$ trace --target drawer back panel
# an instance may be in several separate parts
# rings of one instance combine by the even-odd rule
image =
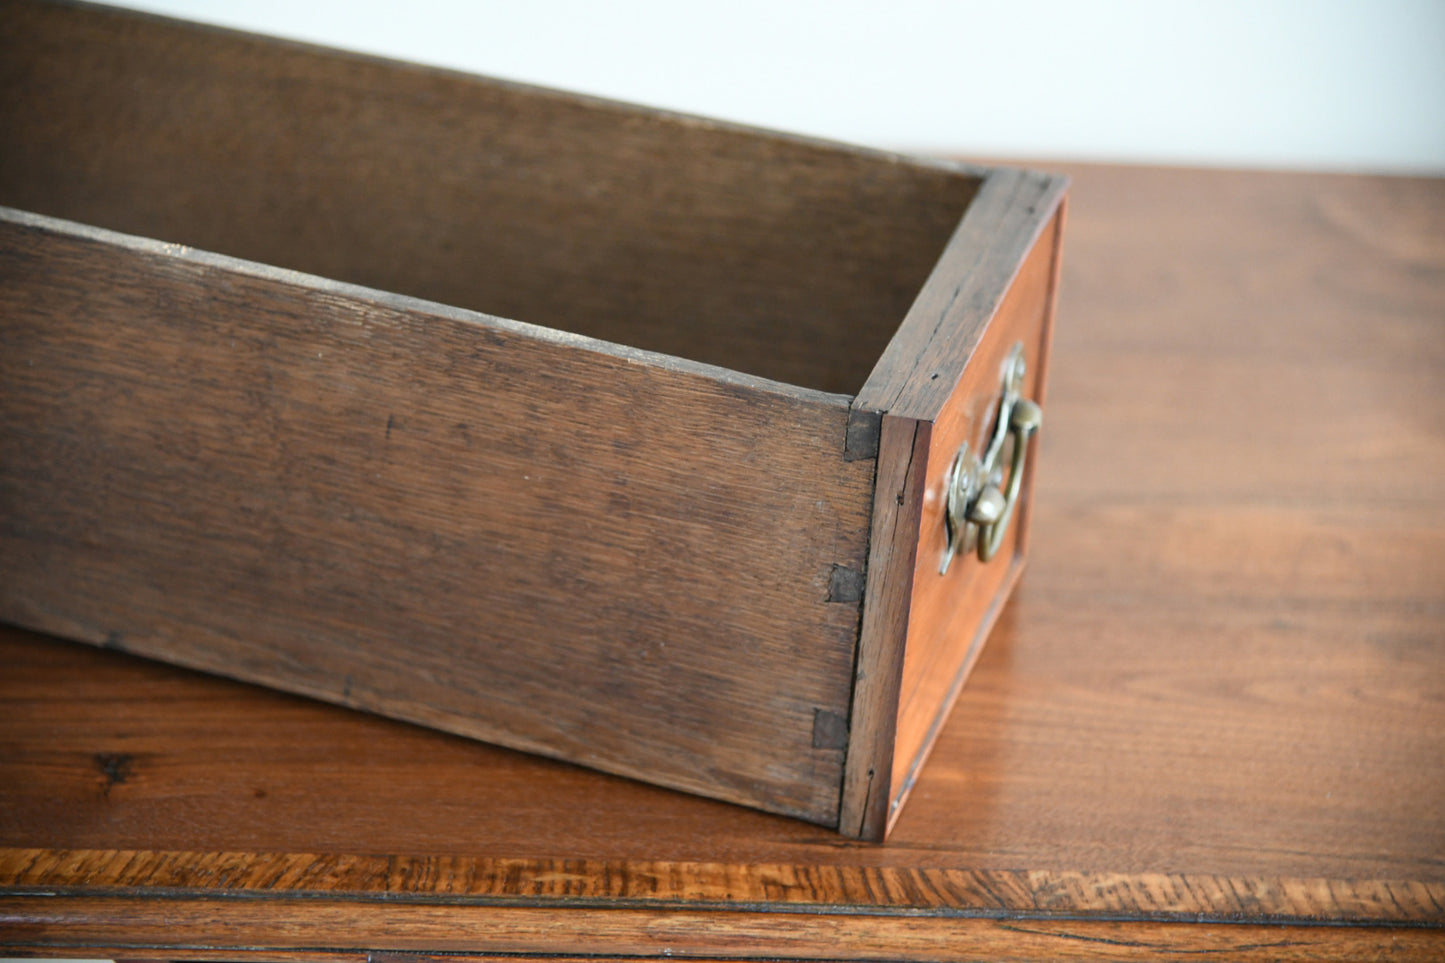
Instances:
[[[118,11],[20,3],[0,3],[7,27],[0,35],[0,204],[659,351],[811,388],[857,393],[925,280],[977,188],[976,178],[953,170],[569,95]]]

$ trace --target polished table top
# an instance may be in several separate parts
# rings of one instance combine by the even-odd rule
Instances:
[[[1198,957],[1282,959],[1445,957],[1445,180],[1105,167],[1064,167],[1075,179],[1037,485],[1031,561],[887,845],[860,844],[808,825],[18,630],[0,628],[0,944],[9,954],[205,959],[364,959],[368,951],[889,959]]]

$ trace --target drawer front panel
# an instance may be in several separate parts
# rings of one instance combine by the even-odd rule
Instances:
[[[940,571],[947,544],[945,517],[949,471],[962,443],[973,453],[984,452],[993,433],[1002,391],[1002,371],[1015,345],[1022,345],[1027,369],[1020,395],[1042,405],[1053,310],[1060,217],[1056,217],[1037,242],[983,336],[952,398],[938,417],[930,434],[918,549],[915,560],[907,643],[901,672],[891,811],[896,815],[989,632],[1023,566],[1034,473],[1038,470],[1037,435],[1030,441],[1018,501],[996,554],[985,563],[970,542],[958,550],[944,573]]]

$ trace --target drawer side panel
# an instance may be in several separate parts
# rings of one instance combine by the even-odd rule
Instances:
[[[827,736],[847,714],[859,610],[856,594],[832,602],[843,570],[863,571],[874,463],[843,460],[847,398],[785,388],[488,317],[16,212],[0,215],[0,619],[830,825],[836,823],[843,748]]]

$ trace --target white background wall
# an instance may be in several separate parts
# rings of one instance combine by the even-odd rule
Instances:
[[[1114,160],[1255,167],[1445,172],[1445,0],[1044,0],[979,2],[738,0],[700,5],[674,0],[464,2],[455,0],[120,0],[129,6],[345,48],[882,147],[1018,158]]]

